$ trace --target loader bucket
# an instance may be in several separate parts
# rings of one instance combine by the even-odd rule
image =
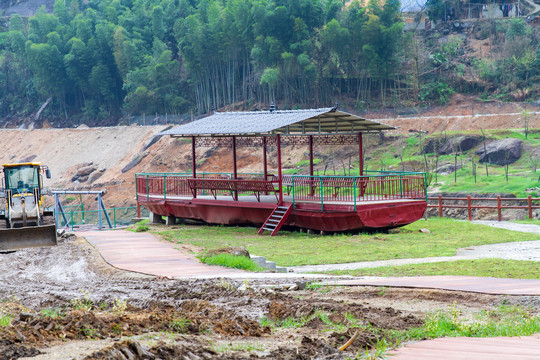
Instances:
[[[56,225],[46,225],[44,226],[24,227],[20,228],[4,229],[0,229],[0,251],[8,251],[34,247],[38,247],[53,246],[57,245],[56,229]]]

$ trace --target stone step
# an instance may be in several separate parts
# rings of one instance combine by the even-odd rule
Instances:
[[[250,258],[256,263],[260,266],[271,271],[282,272],[286,273],[287,272],[287,268],[281,267],[277,267],[275,262],[271,261],[267,261],[265,257],[253,255],[250,255]]]

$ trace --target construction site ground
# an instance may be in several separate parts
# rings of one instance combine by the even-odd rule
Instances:
[[[420,326],[428,314],[451,308],[466,319],[486,310],[493,310],[503,305],[518,305],[537,315],[540,311],[540,301],[537,295],[496,295],[467,291],[424,288],[420,285],[391,284],[392,279],[369,285],[370,279],[356,280],[348,284],[343,279],[289,274],[282,276],[231,276],[231,270],[224,269],[223,278],[199,268],[199,279],[180,279],[164,271],[175,257],[184,258],[184,254],[170,246],[166,262],[156,261],[153,269],[142,272],[121,270],[126,264],[145,253],[149,254],[146,262],[155,261],[150,242],[132,246],[129,242],[117,243],[120,232],[108,231],[100,237],[93,232],[64,236],[57,247],[22,250],[1,255],[0,269],[3,285],[0,290],[0,318],[8,314],[13,318],[11,325],[1,328],[0,359],[216,359],[349,359],[370,348],[384,330],[404,330]],[[416,344],[399,351],[394,359],[418,358],[415,351],[428,355],[447,346],[443,343],[434,347],[428,343],[427,348]],[[520,359],[540,342],[538,337],[521,338],[522,350],[513,358],[511,348],[492,354],[493,359],[504,353],[504,359]],[[307,323],[295,326],[270,327],[260,320],[265,318],[277,322],[297,321],[312,316]],[[356,324],[371,325],[344,351],[337,350],[354,334]],[[103,258],[98,250],[108,246],[121,255],[112,261],[106,254]],[[466,339],[462,349],[486,349],[474,343],[475,339]],[[484,289],[491,281],[477,278],[476,282]],[[338,280],[339,286],[319,285]],[[475,279],[462,279],[470,287]],[[144,260],[139,260],[139,267],[145,268]],[[113,268],[105,259],[119,266]],[[86,233],[91,242],[83,239]]]
[[[62,237],[56,247],[24,250],[0,254],[0,323],[9,322],[10,326],[0,326],[0,359],[259,359],[350,359],[370,348],[385,330],[403,330],[421,326],[428,314],[454,307],[465,320],[487,310],[494,310],[503,305],[519,305],[535,314],[540,313],[540,297],[528,295],[499,295],[450,290],[375,286],[322,286],[316,277],[301,274],[263,278],[222,278],[214,274],[211,278],[179,279],[166,275],[155,276],[116,268],[107,263],[97,249],[79,235]],[[51,168],[54,178],[45,182],[48,188],[95,189],[106,190],[105,203],[119,207],[134,205],[134,173],[139,172],[187,172],[191,170],[190,143],[181,139],[162,138],[151,145],[151,138],[165,126],[23,130],[1,129],[0,160],[4,163],[20,161],[40,161]],[[451,107],[418,115],[416,119],[386,118],[384,122],[401,127],[398,132],[510,128],[522,127],[519,122],[520,105],[497,105],[481,111],[486,114],[510,113],[515,115],[453,116],[473,109],[457,102]],[[228,149],[200,148],[200,171],[230,171],[233,162]],[[261,171],[262,150],[242,149],[239,154],[240,172]],[[73,181],[78,169],[92,165],[103,174],[92,182]],[[351,338],[357,324],[371,325],[343,352],[336,350]],[[301,159],[307,149],[297,147],[288,149],[286,163],[293,164]],[[311,319],[300,326],[268,326],[277,323],[286,324],[306,318]],[[534,109],[530,129],[540,129],[540,121]],[[125,262],[134,262],[134,253],[124,252]],[[141,258],[140,262],[152,269],[153,263]],[[385,118],[381,112],[369,118]],[[320,281],[333,280],[325,277]]]

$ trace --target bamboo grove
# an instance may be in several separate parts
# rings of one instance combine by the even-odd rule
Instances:
[[[491,35],[502,32],[503,43],[511,28],[513,39],[519,40],[512,58],[499,62],[469,58],[461,60],[466,47],[461,37],[451,37],[442,43],[437,36],[428,37],[405,31],[399,0],[384,1],[370,0],[365,6],[356,1],[314,0],[56,0],[51,14],[43,8],[27,19],[17,15],[3,17],[0,26],[0,118],[33,114],[48,101],[44,112],[50,116],[116,121],[124,114],[203,114],[214,108],[248,109],[274,101],[284,108],[327,106],[339,100],[356,109],[389,106],[404,106],[430,102],[445,102],[454,90],[485,92],[496,82],[508,85],[536,89],[540,72],[540,51],[538,45],[538,33],[521,19],[513,19],[496,28],[486,28]],[[536,96],[534,90],[525,96]]]

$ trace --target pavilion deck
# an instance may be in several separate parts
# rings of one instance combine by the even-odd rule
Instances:
[[[262,175],[250,174],[238,174],[238,179],[231,179],[228,174],[199,174],[200,178],[192,178],[187,174],[137,174],[137,202],[147,208],[154,214],[162,216],[200,220],[217,224],[248,224],[261,225],[278,206],[290,206],[292,211],[286,225],[328,231],[341,231],[368,227],[385,228],[399,226],[418,220],[423,214],[426,207],[424,174],[412,173],[378,173],[370,176],[309,176],[285,175],[282,185],[273,177],[265,181]]]

